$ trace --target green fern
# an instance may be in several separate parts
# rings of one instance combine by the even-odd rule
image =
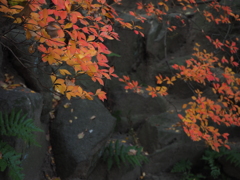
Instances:
[[[0,112],[0,134],[3,135],[8,136],[12,136],[23,139],[25,141],[28,143],[33,144],[39,146],[39,144],[35,141],[35,137],[33,136],[33,132],[38,132],[36,131],[43,132],[42,130],[36,127],[33,123],[33,119],[27,118],[27,114],[21,116],[21,111],[17,112],[13,111],[9,114]]]
[[[229,161],[237,167],[240,167],[240,153],[235,150],[229,150],[225,148],[221,148],[220,150],[221,154],[222,157],[223,155],[226,159],[227,160]]]
[[[192,164],[189,160],[181,160],[175,164],[172,169],[171,172],[175,173],[180,172],[180,173],[185,172],[189,172],[191,170]]]
[[[215,179],[219,177],[221,175],[220,166],[216,163],[216,159],[221,156],[221,153],[219,152],[214,151],[210,149],[207,149],[202,157],[203,160],[207,161],[208,165],[208,168],[210,168],[210,172],[211,176]]]
[[[240,153],[236,151],[232,150],[227,150],[227,149],[222,147],[222,148],[218,149],[221,150],[218,152],[214,151],[211,149],[207,149],[205,152],[204,157],[203,155],[202,159],[208,162],[211,173],[211,176],[216,179],[217,178],[221,175],[220,166],[218,165],[216,160],[219,158],[224,156],[225,158],[237,167],[240,167]]]
[[[182,180],[195,180],[206,179],[204,178],[206,177],[201,174],[195,174],[191,173],[192,163],[188,160],[181,160],[175,164],[172,169],[171,172],[176,173],[183,173],[183,175],[181,179]]]
[[[20,167],[21,163],[20,161],[21,155],[20,153],[16,153],[15,149],[8,144],[2,141],[0,141],[0,148],[2,156],[2,159],[0,159],[0,169],[2,172],[6,170],[7,167],[9,170],[9,174],[11,178],[12,179],[17,180],[21,180],[25,177],[24,176],[21,172],[22,171],[22,167]]]
[[[21,111],[17,112],[13,111],[9,114],[0,112],[0,135],[3,136],[7,136],[20,138],[26,142],[30,144],[34,144],[35,145],[40,146],[36,141],[34,135],[33,137],[33,132],[34,132],[38,131],[43,132],[42,130],[36,127],[33,123],[33,119],[31,119],[27,118],[27,114],[21,116]],[[11,147],[8,143],[1,141],[0,142],[0,152],[1,156],[0,161],[0,171],[2,172],[6,170],[7,167],[9,171],[8,173],[12,180],[22,180],[24,176],[21,172],[22,171],[20,157],[21,159],[21,154],[17,153],[13,147]]]
[[[122,145],[120,146],[118,139],[115,143],[114,145],[112,141],[111,141],[107,147],[105,147],[103,154],[103,161],[106,162],[107,162],[108,170],[110,170],[115,163],[118,167],[120,167],[122,163],[130,163],[133,167],[136,166],[141,166],[141,163],[142,161],[147,162],[147,157],[142,154],[142,148],[135,146],[126,146]],[[132,151],[132,155],[131,153]]]

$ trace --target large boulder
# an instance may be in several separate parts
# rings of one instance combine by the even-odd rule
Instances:
[[[113,113],[118,119],[119,120],[117,125],[118,129],[118,131],[122,133],[127,131],[131,128],[137,129],[137,127],[145,121],[145,119],[152,115],[156,115],[166,111],[168,106],[166,100],[162,97],[153,98],[149,96],[147,92],[143,90],[139,93],[135,93],[130,90],[128,91],[124,90],[123,86],[115,86],[114,90],[112,90],[109,94],[109,99],[111,108]]]
[[[87,178],[95,166],[98,160],[102,153],[103,148],[114,129],[115,125],[115,118],[111,116],[107,109],[103,105],[97,98],[92,101],[88,100],[73,98],[70,101],[66,99],[61,102],[57,108],[56,113],[56,117],[53,121],[51,127],[51,142],[54,156],[56,164],[57,172],[62,180],[71,180],[75,178]]]
[[[52,107],[52,92],[51,94],[52,82],[50,78],[51,68],[47,64],[42,62],[41,55],[36,48],[34,53],[29,53],[29,47],[34,45],[33,39],[27,40],[25,35],[25,31],[21,29],[14,29],[6,34],[8,40],[4,40],[4,45],[5,43],[11,51],[6,51],[4,56],[12,65],[14,69],[18,72],[19,76],[23,78],[27,86],[33,90],[40,93],[42,95],[44,104],[42,112],[43,117],[42,120],[46,123],[49,121],[47,116]]]
[[[147,35],[146,47],[146,51],[148,55],[152,59],[153,63],[158,62],[165,58],[171,54],[179,50],[186,42],[189,26],[187,25],[184,26],[180,23],[182,22],[175,17],[180,16],[182,15],[179,13],[171,13],[164,17],[164,18],[162,22],[158,22],[160,21],[156,19],[155,18],[150,21],[151,26]],[[173,30],[171,32],[168,28],[172,27],[170,26],[177,26],[176,30]],[[183,17],[184,21],[188,23],[187,19]],[[171,24],[169,25],[167,24],[167,20]]]
[[[204,142],[193,142],[183,131],[183,130],[178,127],[173,127],[179,120],[176,114],[171,113],[167,112],[159,115],[152,116],[147,119],[145,125],[144,123],[138,132],[139,143],[143,146],[144,150],[149,153],[149,163],[143,167],[143,171],[155,175],[159,176],[164,172],[169,172],[175,163],[179,161],[184,159],[188,159],[195,163],[201,156],[205,148]]]
[[[13,111],[17,111],[22,110],[22,115],[27,114],[27,117],[34,120],[34,125],[43,130],[45,130],[48,128],[43,124],[42,124],[40,120],[43,102],[42,104],[42,97],[40,94],[33,91],[27,88],[18,87],[18,88],[11,90],[7,90],[0,88],[0,112],[7,113]],[[40,170],[45,156],[45,152],[47,148],[47,143],[44,132],[35,132],[36,142],[42,147],[38,147],[33,145],[29,145],[25,143],[20,139],[12,138],[5,137],[8,138],[2,140],[9,142],[15,149],[18,153],[22,153],[22,159],[21,161],[23,169],[23,173],[25,176],[25,180],[33,179],[36,180],[40,180]]]

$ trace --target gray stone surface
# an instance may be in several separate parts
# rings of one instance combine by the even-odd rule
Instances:
[[[51,68],[47,64],[42,62],[41,58],[41,54],[36,50],[34,53],[30,54],[29,51],[29,46],[35,42],[32,40],[26,40],[25,33],[22,29],[14,29],[6,35],[9,40],[4,42],[12,51],[8,53],[8,57],[5,56],[9,61],[21,77],[24,78],[26,85],[33,90],[40,93],[42,95],[44,104],[42,112],[43,116],[44,115],[48,114],[51,109],[52,95],[51,91],[50,91],[52,87],[52,83],[50,78]],[[47,124],[48,118],[45,118],[43,121]]]
[[[103,148],[114,129],[115,123],[115,118],[111,116],[107,109],[103,105],[99,100],[95,99],[93,101],[73,98],[69,101],[64,99],[59,105],[56,112],[56,117],[53,121],[51,127],[51,143],[53,148],[53,152],[55,159],[58,175],[64,180],[70,180],[73,178],[86,178],[90,174],[96,163],[101,155]],[[65,103],[72,103],[68,108],[64,108]],[[79,133],[84,133],[84,137],[78,137]]]
[[[123,87],[124,86],[117,86],[114,90],[109,93],[110,94],[109,99],[112,100],[112,112],[118,112],[119,119],[118,123],[119,131],[123,132],[130,128],[134,127],[135,128],[146,120],[146,118],[147,118],[152,115],[156,115],[166,111],[168,106],[167,103],[164,98],[160,97],[154,98],[150,97],[146,91],[141,91],[143,92],[139,94],[135,93],[130,90],[126,92]]]
[[[29,89],[20,87],[12,90],[5,90],[0,88],[0,111],[5,112],[10,112],[13,110],[17,111],[22,110],[22,115],[28,113],[28,118],[33,118],[35,126],[43,130],[46,130],[46,126],[41,123],[40,119],[42,108],[42,96],[38,93],[34,93]],[[41,145],[41,147],[39,147],[32,145],[29,146],[20,139],[13,138],[9,139],[9,143],[13,144],[17,152],[22,153],[22,162],[23,172],[25,175],[25,180],[33,179],[36,180],[40,180],[40,170],[45,156],[45,152],[47,148],[47,142],[45,138],[45,133],[41,132],[36,132],[35,135],[37,143]]]
[[[172,168],[174,164],[180,160],[184,159],[188,159],[194,163],[200,158],[204,150],[205,146],[203,142],[194,142],[185,134],[181,128],[173,128],[172,125],[179,121],[177,115],[165,112],[159,115],[149,117],[139,130],[138,135],[140,144],[143,146],[144,150],[149,153],[149,163],[144,166],[143,171],[155,175],[159,175],[163,172],[168,172]]]

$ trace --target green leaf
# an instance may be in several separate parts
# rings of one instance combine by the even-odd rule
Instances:
[[[111,57],[115,57],[113,56],[118,57],[122,57],[118,54],[114,53],[109,53],[111,54],[106,54],[106,56]]]

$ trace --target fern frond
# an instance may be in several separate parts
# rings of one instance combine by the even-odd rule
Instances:
[[[107,147],[106,146],[102,156],[103,157],[103,161],[107,162],[108,170],[110,170],[115,163],[119,168],[121,164],[122,163],[126,163],[127,162],[133,166],[141,166],[141,162],[147,162],[148,158],[141,153],[142,149],[135,146],[129,146],[119,145],[119,141],[118,140],[115,142],[115,146],[111,141]],[[129,154],[130,150],[132,150],[136,151],[136,154]]]
[[[188,172],[191,170],[192,164],[189,160],[181,160],[175,164],[172,169],[171,172],[175,173],[179,173]]]
[[[237,167],[240,167],[240,153],[235,150],[220,149],[220,152],[222,152],[222,156],[223,156],[225,157],[227,161],[229,161]]]
[[[33,132],[43,132],[42,130],[36,127],[33,123],[33,119],[31,119],[27,118],[27,114],[21,116],[21,111],[18,111],[17,113],[14,111],[13,111],[9,114],[0,112],[0,127],[1,131],[0,134],[3,135],[8,136],[12,136],[17,137],[22,139],[28,143],[31,143],[35,145],[39,146],[37,142],[35,141],[35,137],[33,136]]]
[[[4,142],[0,141],[0,151],[2,154],[2,159],[0,159],[0,170],[2,171],[6,170],[7,166],[9,169],[9,175],[12,179],[17,180],[21,180],[25,177],[24,176],[21,172],[22,171],[22,167],[20,167],[21,161],[20,163],[21,154],[17,153],[16,152],[13,147],[12,147],[8,144]]]

